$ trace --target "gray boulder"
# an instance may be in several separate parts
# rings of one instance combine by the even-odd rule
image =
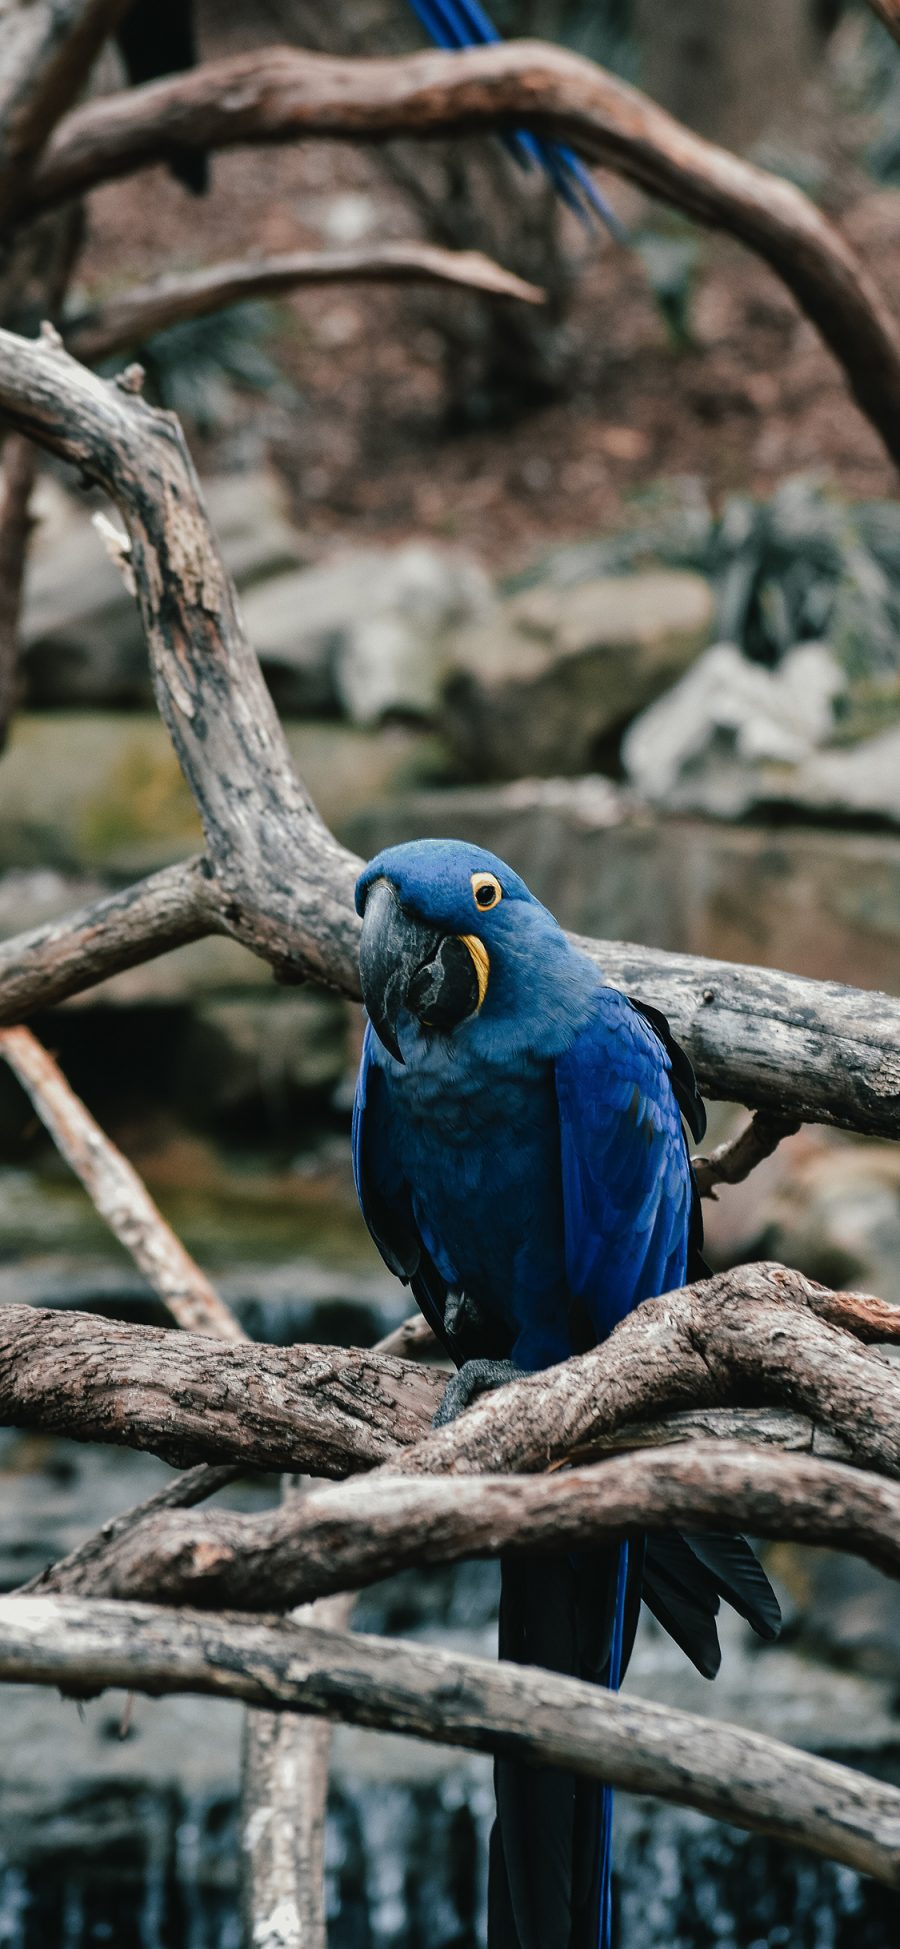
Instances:
[[[847,678],[829,646],[807,642],[794,648],[774,671],[749,662],[733,644],[718,644],[705,653],[686,677],[631,724],[621,749],[628,780],[647,800],[674,810],[733,818],[767,806],[789,807],[817,817],[874,819],[890,825],[900,825],[900,722],[856,742],[837,746],[833,741],[839,728],[835,707],[847,693]]]
[[[604,578],[569,586],[541,585],[507,599],[498,618],[458,638],[444,691],[444,727],[461,763],[471,776],[500,778],[526,774],[578,773],[590,770],[625,724],[680,676],[704,647],[714,607],[709,586],[700,576],[680,571],[652,571]]]
[[[372,726],[390,715],[428,719],[435,715],[452,632],[489,612],[493,601],[488,577],[471,556],[414,540],[400,547],[345,550],[312,568],[279,576],[251,592],[243,603],[246,624],[279,709],[288,717],[342,713],[361,726]]]

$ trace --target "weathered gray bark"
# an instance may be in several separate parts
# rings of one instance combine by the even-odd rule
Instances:
[[[900,1790],[761,1735],[530,1668],[500,1664],[372,1638],[272,1621],[266,1623],[153,1607],[57,1598],[0,1598],[0,1682],[47,1684],[84,1693],[116,1685],[148,1693],[197,1692],[393,1730],[445,1744],[505,1753],[521,1761],[564,1766],[636,1792],[649,1792],[828,1855],[900,1888]]]
[[[856,1553],[894,1577],[900,1577],[900,1484],[841,1464],[724,1441],[698,1441],[605,1459],[601,1464],[542,1476],[398,1478],[385,1469],[351,1483],[314,1490],[302,1501],[256,1517],[219,1510],[163,1512],[73,1574],[58,1565],[32,1589],[258,1612],[283,1610],[330,1593],[355,1590],[413,1565],[452,1562],[464,1557],[587,1548],[634,1529],[740,1530]]]

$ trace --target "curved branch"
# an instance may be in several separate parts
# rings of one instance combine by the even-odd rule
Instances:
[[[423,136],[528,125],[537,132],[564,140],[702,223],[727,231],[760,255],[783,280],[841,364],[852,391],[895,460],[900,460],[900,335],[882,294],[840,233],[795,186],[697,137],[640,93],[581,57],[536,41],[449,53],[429,53],[390,60],[344,60],[277,47],[208,64],[192,73],[90,104],[68,116],[32,180],[32,209],[40,209],[184,148],[205,151],[237,144],[282,141],[313,135],[379,141],[400,134]]]
[[[270,961],[280,979],[311,978],[358,996],[357,927],[351,893],[359,863],[329,835],[298,780],[255,655],[243,635],[234,592],[208,525],[201,494],[177,421],[146,406],[134,393],[97,379],[48,339],[37,343],[0,332],[0,411],[38,443],[76,464],[116,499],[130,532],[134,569],[159,705],[206,828],[209,858],[169,870],[80,914],[0,947],[0,1021],[8,1022],[171,945],[214,931],[228,932]],[[663,1008],[692,1057],[704,1091],[780,1115],[824,1121],[878,1135],[896,1135],[900,1122],[900,1004],[892,997],[613,942],[581,942],[611,980]]]
[[[498,1664],[403,1643],[282,1622],[252,1623],[186,1611],[176,1615],[157,1607],[51,1598],[12,1597],[0,1600],[0,1680],[92,1692],[113,1685],[148,1693],[194,1692],[412,1734],[424,1739],[574,1770],[634,1792],[652,1793],[847,1863],[895,1887],[900,1887],[900,1790],[757,1733],[620,1695],[535,1668]]]
[[[30,167],[56,123],[80,93],[84,78],[103,42],[123,12],[128,0],[31,0],[30,5],[13,2],[0,11],[0,224],[5,225],[18,211]]]
[[[386,243],[337,250],[289,252],[263,259],[242,259],[214,264],[192,273],[171,274],[145,286],[133,288],[101,305],[67,317],[61,326],[68,349],[87,364],[94,364],[139,345],[153,334],[186,320],[204,316],[247,299],[272,296],[301,287],[341,282],[362,283],[430,283],[538,305],[544,301],[543,291],[499,266],[479,251],[453,251],[418,242]]]
[[[722,1183],[732,1185],[744,1181],[761,1162],[770,1157],[784,1139],[797,1133],[800,1127],[799,1121],[757,1111],[746,1127],[735,1137],[721,1144],[708,1156],[696,1156],[691,1159],[699,1196],[716,1200],[716,1186]]]
[[[390,1462],[394,1474],[463,1475],[534,1472],[591,1452],[591,1444],[628,1425],[685,1409],[754,1404],[797,1410],[842,1439],[849,1460],[889,1475],[900,1474],[900,1372],[853,1337],[854,1331],[900,1340],[900,1310],[856,1295],[834,1294],[782,1266],[761,1264],[743,1267],[640,1305],[598,1349],[485,1396],[447,1428],[429,1429],[446,1381],[440,1371],[373,1352],[321,1347],[210,1346],[207,1338],[16,1305],[0,1309],[0,1417],[9,1423],[149,1450],[181,1466],[200,1459],[332,1477]]]
[[[222,928],[271,961],[285,978],[357,981],[352,918],[353,862],[324,826],[299,781],[259,664],[243,633],[235,591],[210,531],[202,494],[180,427],[172,415],[149,408],[133,390],[130,371],[121,386],[107,385],[64,352],[54,335],[34,343],[0,332],[0,413],[36,440],[77,465],[117,501],[129,533],[131,566],[148,646],[158,705],[203,819],[212,874],[209,890]],[[334,937],[346,943],[342,968],[334,968]]]
[[[211,872],[205,860],[196,858],[164,869],[126,889],[111,894],[71,914],[0,942],[0,1025],[11,1025],[156,955],[224,929],[210,895]]]
[[[357,1589],[404,1569],[480,1556],[591,1548],[630,1529],[725,1530],[735,1526],[756,1535],[849,1551],[900,1579],[900,1484],[836,1463],[758,1450],[735,1443],[694,1441],[681,1447],[627,1454],[584,1468],[546,1475],[400,1479],[386,1469],[351,1483],[312,1490],[303,1500],[257,1516],[222,1510],[161,1513],[80,1573],[34,1580],[31,1589],[257,1612],[281,1610],[335,1593]]]

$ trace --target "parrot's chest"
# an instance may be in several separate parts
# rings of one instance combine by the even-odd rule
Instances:
[[[411,1194],[416,1224],[444,1278],[490,1316],[507,1324],[512,1345],[532,1318],[546,1322],[565,1315],[566,1289],[558,1115],[552,1064],[538,1064],[515,1077],[488,1072],[476,1080],[469,1075],[406,1074],[393,1078],[390,1092],[392,1141]]]

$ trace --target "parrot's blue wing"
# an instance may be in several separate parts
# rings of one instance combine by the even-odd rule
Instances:
[[[640,1301],[685,1283],[694,1198],[690,1166],[672,1078],[672,1059],[655,1027],[616,990],[601,990],[595,1015],[555,1067],[559,1114],[567,1279],[574,1305],[586,1314],[594,1340],[602,1340]]]
[[[591,1020],[556,1066],[567,1280],[584,1341],[602,1340],[640,1301],[684,1283],[695,1193],[672,1075],[673,1057],[658,1028],[616,991],[603,990]],[[611,1942],[612,1791],[603,1788],[599,1844],[598,1939],[601,1949]],[[609,1689],[617,1690],[622,1676],[630,1549],[627,1540],[619,1547],[608,1680]],[[635,1549],[637,1578],[641,1577],[640,1557]]]
[[[562,200],[584,220],[590,222],[592,215],[599,216],[618,240],[622,242],[625,233],[621,222],[599,191],[588,169],[568,145],[537,137],[526,130],[517,130],[505,141],[517,160],[526,168],[536,163],[545,171]],[[491,45],[500,41],[501,36],[477,0],[410,0],[410,4],[426,32],[439,47],[457,50],[470,46]]]

